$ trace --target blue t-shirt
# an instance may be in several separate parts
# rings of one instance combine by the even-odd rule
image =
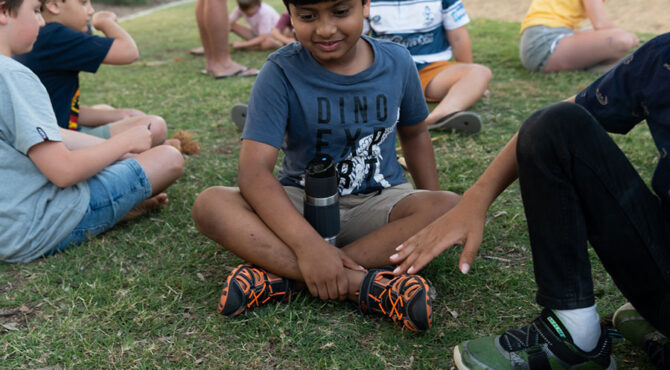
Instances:
[[[101,65],[113,43],[113,38],[95,36],[73,30],[57,22],[50,22],[40,29],[38,37],[31,52],[14,57],[28,67],[38,76],[48,92],[59,126],[72,129],[78,129],[79,93],[79,71],[95,73]]]
[[[407,50],[401,46],[388,42],[362,37],[373,47],[374,63],[362,72],[350,76],[334,73],[321,66],[300,43],[289,44],[270,55],[252,88],[247,118],[242,138],[257,141],[282,149],[285,154],[283,166],[278,175],[282,184],[300,186],[304,185],[304,171],[308,162],[318,154],[328,154],[336,161],[340,177],[339,188],[341,195],[367,193],[406,182],[403,171],[396,158],[396,125],[414,125],[423,121],[428,113],[416,69]]]
[[[419,69],[433,62],[450,60],[453,52],[447,39],[447,31],[461,27],[470,22],[461,0],[371,0],[370,5],[369,25],[374,37],[389,40],[400,44],[408,48]]]
[[[651,134],[660,153],[660,157],[652,179],[652,187],[665,205],[670,206],[670,149],[670,33],[666,33],[647,42],[631,55],[576,96],[576,103],[586,108],[608,132],[625,134],[642,120],[646,120]]]
[[[45,141],[61,141],[61,136],[46,91],[35,74],[21,64],[0,54],[0,261],[13,262],[28,262],[41,256],[50,251],[76,227],[83,217],[88,207],[90,196],[88,185],[85,181],[70,187],[60,188],[49,181],[27,155],[30,148]]]

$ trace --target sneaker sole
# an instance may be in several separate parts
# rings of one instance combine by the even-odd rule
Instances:
[[[231,116],[232,120],[240,132],[243,130],[246,122],[248,108],[247,104],[237,103],[239,104],[235,104],[231,111]]]
[[[459,350],[459,345],[455,345],[453,351],[453,357],[454,363],[458,370],[470,370],[469,368],[464,365],[462,361],[462,357]]]
[[[477,113],[466,111],[462,111],[445,117],[439,120],[434,124],[428,126],[428,130],[443,131],[448,131],[453,130],[473,134],[478,132],[481,130],[482,122],[481,118]]]
[[[463,359],[459,349],[459,345],[455,345],[453,351],[453,358],[454,364],[458,370],[473,370],[467,366],[463,363]],[[617,370],[618,368],[615,360],[613,356],[610,356],[610,365],[604,370]],[[487,368],[483,364],[482,367]]]

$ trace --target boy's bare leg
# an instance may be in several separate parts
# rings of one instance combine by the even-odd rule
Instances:
[[[229,44],[229,28],[227,0],[201,0],[203,3],[202,26],[206,36],[202,38],[205,50],[206,66],[207,70],[215,76],[230,75],[241,70],[243,66],[233,61],[230,56]],[[256,69],[250,69],[244,74],[257,73]]]
[[[205,190],[196,198],[193,208],[193,217],[196,227],[205,235],[246,261],[259,266],[276,275],[299,281],[303,281],[295,255],[292,250],[272,232],[258,216],[236,188],[214,187]],[[448,192],[423,192],[410,195],[398,202],[391,212],[389,224],[344,247],[347,255],[366,268],[386,266],[390,264],[389,258],[394,252],[398,245],[455,205],[459,199],[458,195]],[[364,276],[364,272],[345,269],[348,275],[349,285],[348,297],[352,300],[357,300],[355,293],[359,288]]]
[[[455,206],[460,198],[457,194],[446,191],[431,191],[414,193],[405,197],[394,206],[390,214],[388,224],[349,244],[343,248],[347,255],[361,265],[367,268],[383,267],[391,264],[389,257],[395,253],[395,248],[410,237]]]
[[[160,145],[139,154],[134,157],[138,162],[144,171],[152,187],[152,196],[159,194],[174,182],[183,174],[184,162],[183,156],[178,150],[171,146],[167,145]]]
[[[476,64],[457,64],[444,69],[427,85],[425,94],[427,98],[441,100],[425,120],[428,126],[432,125],[445,116],[454,112],[464,110],[475,104],[486,92],[492,75],[490,70],[484,66]]]
[[[236,188],[219,187],[206,188],[196,199],[193,206],[192,214],[196,227],[206,236],[232,252],[244,260],[258,266],[275,275],[298,281],[303,281],[295,255],[291,249],[272,232],[258,216]],[[365,274],[364,272],[345,269],[349,280],[348,299],[356,301],[355,293],[359,288]]]
[[[597,64],[612,63],[617,61],[624,57],[628,51],[639,44],[639,40],[635,35],[619,29],[606,29],[604,30],[595,30],[578,32],[571,36],[565,37],[558,43],[554,52],[550,57],[542,71],[545,72],[555,72],[567,70],[576,70],[588,68]]]
[[[207,31],[204,25],[204,0],[199,0],[196,2],[195,11],[196,23],[197,23],[199,35],[200,37],[202,46],[192,49],[189,51],[193,54],[205,54],[205,45],[208,46],[209,42]],[[208,65],[205,69],[209,70]]]
[[[167,137],[167,126],[165,121],[162,117],[153,115],[144,115],[142,116],[136,116],[110,123],[110,132],[111,136],[117,135],[121,132],[137,126],[141,126],[148,127],[152,134],[152,147],[164,143]]]
[[[173,147],[168,145],[162,145],[150,149],[134,157],[138,162],[142,168],[150,182],[152,187],[152,196],[129,211],[121,221],[127,221],[140,216],[152,210],[163,206],[168,203],[168,199],[167,194],[162,192],[183,174],[183,157],[180,152]]]

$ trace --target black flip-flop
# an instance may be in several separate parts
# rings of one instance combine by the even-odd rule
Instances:
[[[468,111],[456,111],[443,117],[433,124],[428,126],[428,130],[448,131],[452,130],[469,133],[475,133],[481,130],[482,121],[480,116],[476,113]]]
[[[230,74],[221,75],[215,76],[214,77],[216,80],[223,79],[231,77],[253,77],[257,75],[258,73],[257,71],[253,73],[243,74],[250,68],[246,67],[243,67],[238,70],[237,71]]]

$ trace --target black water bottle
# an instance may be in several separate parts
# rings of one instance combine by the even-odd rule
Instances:
[[[340,229],[338,179],[335,163],[329,155],[318,155],[312,160],[308,164],[305,175],[305,183],[304,216],[319,234],[330,244],[336,245],[336,239]]]

